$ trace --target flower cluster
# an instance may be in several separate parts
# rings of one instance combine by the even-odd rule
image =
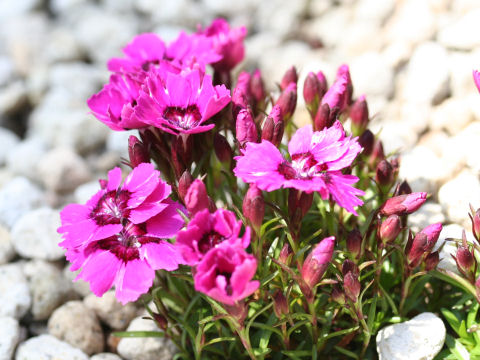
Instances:
[[[84,204],[68,204],[61,213],[61,244],[73,271],[81,270],[76,278],[88,281],[94,294],[100,296],[113,286],[119,302],[126,303],[146,294],[148,315],[161,327],[162,335],[174,340],[183,358],[209,359],[283,357],[299,358],[322,353],[321,358],[374,358],[371,338],[384,324],[414,315],[421,309],[440,312],[434,300],[435,277],[466,289],[470,297],[480,302],[480,280],[475,252],[480,250],[480,209],[470,215],[476,244],[460,239],[453,255],[458,273],[437,269],[443,251],[436,245],[443,227],[438,222],[413,233],[406,218],[428,201],[426,192],[413,192],[406,181],[397,182],[400,157],[385,155],[382,142],[368,128],[370,117],[366,96],[355,97],[348,65],[340,65],[330,86],[322,71],[307,73],[300,96],[297,69],[289,68],[274,91],[266,86],[260,70],[240,72],[235,82],[230,74],[244,58],[245,27],[233,28],[222,18],[205,27],[199,26],[194,34],[181,33],[169,44],[153,33],[141,34],[123,49],[123,56],[109,60],[110,81],[87,101],[94,116],[114,131],[139,130],[128,139],[128,157],[123,163],[131,168],[122,184],[122,171],[118,166],[108,173],[108,180],[100,180],[100,190]],[[295,116],[298,97],[303,96],[311,123],[298,128]],[[474,71],[474,80],[480,90],[480,74]]]

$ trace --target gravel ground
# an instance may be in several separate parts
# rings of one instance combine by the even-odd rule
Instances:
[[[169,42],[182,29],[194,30],[197,23],[207,24],[217,16],[225,17],[234,25],[247,25],[249,33],[246,43],[247,55],[241,68],[250,70],[258,66],[263,72],[267,83],[272,89],[291,64],[296,65],[300,73],[300,85],[308,71],[323,70],[331,81],[339,64],[349,63],[356,95],[365,94],[369,102],[374,130],[380,131],[387,152],[400,151],[402,155],[400,175],[408,180],[415,191],[427,191],[432,195],[428,203],[411,220],[413,226],[422,227],[427,223],[442,221],[460,234],[460,226],[468,227],[468,203],[480,208],[478,140],[480,136],[480,99],[472,80],[471,69],[480,68],[480,5],[477,0],[272,0],[266,1],[177,0],[0,0],[0,335],[0,360],[17,359],[170,359],[172,347],[159,339],[129,339],[118,341],[110,335],[114,330],[152,328],[141,319],[142,309],[133,304],[120,308],[109,291],[101,300],[91,296],[85,283],[70,281],[74,275],[66,269],[63,253],[56,245],[60,240],[57,233],[59,209],[69,202],[86,200],[96,186],[96,179],[103,176],[125,156],[128,133],[114,132],[88,114],[85,100],[107,81],[106,59],[121,54],[121,48],[137,33],[154,30]],[[300,103],[295,114],[299,123],[308,122],[308,114]]]

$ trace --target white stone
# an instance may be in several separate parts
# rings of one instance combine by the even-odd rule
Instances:
[[[79,279],[75,281],[74,280],[78,274],[81,270],[77,270],[73,272],[71,271],[70,270],[71,265],[67,264],[63,271],[63,275],[71,284],[75,292],[82,297],[83,297],[87,296],[93,292],[91,292],[89,283],[81,279]]]
[[[78,349],[73,347],[67,343],[59,340],[53,336],[49,335],[41,335],[36,337],[31,338],[20,344],[16,352],[15,360],[53,360],[51,359],[60,360],[88,360],[89,358],[85,353]]]
[[[90,360],[122,360],[118,355],[111,353],[101,353],[94,355],[91,358],[90,356]]]
[[[10,151],[18,144],[19,140],[18,136],[11,131],[5,128],[0,127],[0,144],[3,144],[0,148],[0,166],[5,164],[6,159]]]
[[[31,304],[31,298],[27,281],[25,277],[20,264],[16,263],[9,264],[0,266],[0,316],[9,316],[18,319],[22,318],[27,312]]]
[[[321,33],[321,41],[328,47],[334,47],[343,41],[344,34],[339,31],[331,31],[335,28],[344,29],[348,28],[352,21],[353,15],[352,9],[348,7],[335,7],[330,9],[322,16],[311,21],[307,26],[307,32],[313,36],[319,36]]]
[[[375,52],[368,52],[356,58],[351,64],[350,71],[356,94],[364,94],[368,96],[381,96],[389,99],[393,94],[394,88],[394,76],[392,68],[388,64],[382,56]]]
[[[436,223],[441,223],[445,222],[445,216],[442,211],[442,208],[440,204],[427,202],[423,205],[416,211],[412,214],[408,216],[408,225],[415,233],[430,225]]]
[[[137,130],[132,130],[128,131],[111,131],[108,135],[106,145],[107,150],[112,151],[125,158],[128,158],[128,139],[131,135],[135,135],[138,139],[139,138]]]
[[[100,320],[106,324],[111,328],[115,330],[124,330],[137,313],[137,309],[133,303],[127,303],[126,305],[122,305],[115,297],[115,291],[111,290],[104,293],[102,297],[98,297],[94,294],[90,294],[84,299],[84,303],[89,309],[93,310]]]
[[[52,0],[49,2],[49,6],[52,12],[57,15],[62,15],[65,13],[74,11],[79,9],[80,5],[83,5],[89,1],[87,0]]]
[[[307,2],[306,0],[287,1],[279,0],[272,0],[266,1],[257,2],[258,8],[252,13],[256,19],[255,24],[263,30],[267,30],[275,32],[281,36],[286,36],[297,29],[300,24],[302,14],[305,10]],[[226,2],[219,0],[232,9],[231,2]],[[239,1],[237,6],[245,6],[246,2]],[[265,21],[268,17],[269,21]],[[219,2],[218,0],[213,1]]]
[[[469,170],[464,170],[457,176],[443,185],[438,192],[438,199],[443,208],[446,213],[448,219],[453,222],[461,224],[468,224],[469,220],[468,221],[469,204],[472,204],[474,208],[480,208],[480,182],[477,175],[473,174]]]
[[[425,146],[420,145],[415,147],[410,151],[402,154],[399,175],[399,177],[408,181],[408,182],[414,192],[423,191],[430,193],[434,193],[440,184],[449,177],[448,167],[443,166],[442,160],[430,149]]]
[[[59,212],[50,208],[44,207],[29,212],[25,214],[16,222],[12,229],[11,235],[13,244],[17,253],[23,257],[27,258],[47,260],[58,260],[63,258],[64,254],[64,250],[57,245],[62,240],[60,235],[56,231],[61,226]]]
[[[46,147],[43,141],[35,136],[31,138],[28,138],[18,143],[10,149],[6,156],[6,164],[11,171],[17,175],[26,176],[33,180],[36,180],[38,176],[37,169],[37,165],[46,151]]]
[[[416,48],[410,60],[407,70],[406,81],[402,93],[402,97],[406,100],[413,103],[436,104],[441,102],[444,98],[448,96],[450,91],[449,82],[449,67],[447,51],[442,46],[432,42],[428,42],[420,45]]]
[[[27,179],[23,177],[15,177],[4,185],[0,190],[0,224],[6,225],[10,229],[20,217],[29,211],[42,205],[45,200],[43,195],[38,188]]]
[[[0,56],[0,86],[5,86],[7,83],[11,81],[14,76],[14,69],[15,71],[14,65],[12,61],[9,57],[5,56]]]
[[[76,187],[90,179],[90,172],[85,161],[70,148],[60,147],[48,151],[42,158],[38,164],[38,173],[42,182],[47,189],[61,193],[69,192],[75,189]]]
[[[48,322],[49,333],[59,339],[64,341],[90,355],[97,353],[102,352],[104,348],[104,336],[99,322],[94,312],[89,309],[80,301],[71,301],[66,303],[54,311]]]
[[[127,360],[148,360],[167,359],[171,358],[176,351],[173,343],[167,339],[163,338],[122,338],[118,344],[117,350],[120,355]],[[152,320],[147,320],[137,316],[130,324],[127,329],[127,331],[161,331]]]
[[[7,263],[14,258],[15,254],[15,251],[12,243],[11,240],[10,232],[4,226],[0,225],[0,265],[6,264]]]
[[[469,51],[473,48],[480,46],[480,35],[478,31],[478,24],[480,21],[480,9],[477,8],[476,10],[472,10],[449,25],[444,27],[439,31],[437,39],[443,45],[449,48],[465,50]]]
[[[477,155],[478,147],[478,136],[480,136],[480,123],[474,122],[468,126],[454,137],[449,140],[451,141],[445,145],[449,147],[448,148],[453,154],[457,159],[458,162],[466,163],[476,174],[480,169],[480,159]]]
[[[474,120],[474,114],[468,98],[463,97],[461,98],[450,98],[441,103],[439,106],[435,107],[431,115],[430,124],[430,128],[433,130],[440,130],[444,129],[448,131],[449,134],[454,135],[458,133],[472,121]]]
[[[355,10],[355,15],[356,21],[365,21],[374,22],[379,25],[380,25],[391,15],[395,8],[396,2],[395,0],[386,0],[379,2],[376,0],[361,0],[357,2]]]
[[[12,359],[14,351],[16,346],[20,340],[21,333],[19,324],[17,320],[11,317],[0,316],[0,360],[8,360]]]
[[[27,97],[27,89],[25,84],[22,80],[18,80],[8,84],[5,88],[0,88],[0,113],[7,114],[13,114],[21,110],[26,105]]]
[[[412,359],[430,360],[434,358],[442,348],[445,341],[446,331],[445,326],[440,318],[432,313],[425,312],[418,315],[406,322],[387,326],[379,331],[376,338],[379,360],[414,360]]]
[[[80,204],[84,204],[95,194],[100,190],[100,186],[98,180],[96,180],[81,185],[76,188],[74,192],[74,196],[75,202]]]
[[[449,52],[449,67],[450,73],[452,94],[456,97],[460,97],[461,98],[475,96],[478,100],[478,91],[474,83],[472,73],[472,69],[478,69],[480,62],[480,49],[476,49],[468,52],[462,51],[453,51]]]
[[[25,263],[24,267],[24,272],[28,281],[32,298],[32,303],[31,310],[34,320],[46,320],[57,307],[66,301],[71,299],[76,296],[73,291],[71,282],[64,277],[61,270],[56,266],[50,263],[40,260],[36,260]]]
[[[17,16],[26,13],[35,9],[41,5],[41,0],[2,0],[0,4],[0,18],[2,21],[11,17]]]
[[[209,23],[204,19],[210,16],[206,11],[206,8],[213,9],[207,4],[203,4],[189,0],[179,0],[175,1],[163,0],[140,0],[135,1],[134,5],[139,11],[152,17],[152,20],[157,24],[180,23],[187,26],[191,26],[196,23]],[[237,3],[230,3],[227,5],[224,1],[223,5],[231,10],[237,6]],[[221,6],[222,1],[218,2]],[[185,27],[181,30],[185,31]],[[202,20],[202,15],[204,16]]]

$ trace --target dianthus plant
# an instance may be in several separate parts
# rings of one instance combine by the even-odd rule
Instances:
[[[268,79],[267,85],[280,84],[268,91],[260,71],[241,72],[233,82],[231,72],[244,58],[245,27],[233,28],[223,19],[219,19],[192,34],[182,33],[169,44],[153,33],[137,35],[123,50],[123,56],[109,60],[110,81],[87,101],[93,115],[114,131],[137,130],[128,140],[129,158],[123,162],[131,170],[112,169],[86,204],[68,204],[61,213],[61,244],[78,278],[89,282],[92,292],[99,297],[114,286],[118,302],[142,301],[159,332],[119,332],[117,336],[165,336],[177,344],[177,359],[374,358],[375,352],[374,336],[382,326],[408,319],[421,311],[435,311],[452,305],[462,297],[440,278],[465,289],[464,301],[476,300],[476,263],[471,246],[463,242],[456,257],[460,273],[436,271],[440,258],[436,243],[443,225],[430,224],[414,233],[408,226],[407,217],[427,201],[427,193],[412,192],[407,182],[397,182],[399,156],[385,156],[382,143],[368,128],[369,114],[365,96],[354,97],[348,65],[341,65],[330,87],[322,71],[306,74],[302,93],[311,122],[300,126],[296,116],[298,73],[292,66],[281,79]],[[471,214],[477,233],[480,227],[479,212]]]

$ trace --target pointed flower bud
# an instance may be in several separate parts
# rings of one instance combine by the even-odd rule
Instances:
[[[178,183],[178,193],[180,198],[183,201],[187,193],[190,186],[193,182],[194,180],[191,174],[187,169],[182,175],[179,180]]]
[[[291,83],[293,83],[297,84],[298,80],[298,75],[295,66],[291,66],[285,73],[281,81],[280,86],[281,90],[285,90]]]
[[[314,118],[314,125],[315,131],[320,131],[326,128],[327,128],[331,127],[334,122],[336,118],[336,109],[331,110],[327,103],[326,104],[320,105]]]
[[[280,252],[278,259],[278,261],[284,265],[289,266],[292,253],[291,254],[290,248],[288,243],[285,243]]]
[[[380,161],[385,159],[385,156],[382,141],[377,139],[374,143],[372,150],[372,152],[370,156],[369,163],[374,169],[376,166]]]
[[[257,233],[258,233],[262,224],[264,216],[265,210],[265,203],[263,198],[262,191],[254,184],[250,184],[249,189],[246,194],[244,198],[242,208],[244,216],[249,220]]]
[[[394,196],[405,195],[411,194],[412,192],[412,190],[410,186],[406,180],[405,180],[398,184],[394,192]]]
[[[314,118],[317,112],[320,101],[324,94],[324,92],[322,93],[321,83],[317,75],[312,72],[310,72],[307,76],[304,83],[303,94],[306,106],[312,118]]]
[[[376,180],[379,185],[386,187],[390,187],[393,183],[395,180],[395,175],[394,170],[392,166],[388,161],[384,159],[379,162],[376,168]]]
[[[190,186],[186,194],[185,199],[185,204],[188,211],[191,217],[192,217],[197,213],[202,210],[209,208],[209,197],[208,197],[205,185],[202,180],[196,179]]]
[[[344,65],[339,68],[335,81],[325,94],[322,99],[321,104],[328,104],[331,109],[338,108],[341,113],[349,104],[351,100],[352,87],[351,82],[350,75],[348,70],[348,66]]]
[[[352,229],[347,236],[346,243],[347,249],[350,254],[355,258],[358,258],[361,252],[362,239],[362,235],[360,231],[357,229]]]
[[[146,163],[150,162],[150,158],[148,149],[146,145],[141,142],[138,138],[133,135],[131,135],[128,140],[128,151],[130,164],[133,169],[141,163]]]
[[[273,300],[273,306],[276,317],[280,319],[285,315],[289,313],[289,309],[286,297],[285,296],[282,291],[278,290],[274,293]]]
[[[336,78],[345,77],[347,80],[346,93],[344,99],[343,109],[346,109],[352,103],[353,87],[348,65],[344,64],[338,68]]]
[[[372,132],[368,129],[367,128],[360,136],[358,140],[363,149],[362,154],[367,157],[370,156],[373,150],[373,146],[375,141],[375,138]]]
[[[238,77],[236,87],[234,88],[233,93],[231,100],[233,105],[232,110],[234,119],[236,118],[241,109],[246,109],[250,106],[251,100],[250,102],[252,96],[250,92],[250,81],[251,77],[248,72],[241,72]]]
[[[368,105],[366,99],[364,95],[362,95],[356,100],[350,109],[350,117],[352,124],[352,132],[354,136],[358,136],[362,134],[366,129],[368,125],[369,120],[369,116]]]
[[[325,272],[331,260],[333,253],[335,242],[335,237],[331,236],[324,239],[314,247],[314,248],[307,257],[304,262],[301,271],[301,275],[306,284],[311,288],[318,284],[320,280]]]
[[[357,275],[358,277],[359,271],[359,270],[356,264],[352,261],[348,259],[347,259],[343,262],[342,267],[342,275],[344,276],[350,272]]]
[[[415,236],[411,242],[410,246],[407,245],[408,251],[406,248],[406,253],[408,262],[412,268],[416,266],[420,263],[421,258],[424,254],[427,246],[427,235],[420,232]]]
[[[476,86],[478,91],[480,92],[480,75],[479,71],[475,70],[473,70],[473,76],[474,82]]]
[[[361,289],[361,285],[358,279],[358,275],[357,275],[352,272],[348,272],[344,277],[344,282],[343,287],[344,285],[345,294],[352,302],[356,303]]]
[[[273,144],[278,147],[283,137],[284,129],[284,125],[283,121],[280,107],[277,105],[275,105],[266,119],[263,126],[261,136],[262,140],[266,140],[271,142]]]
[[[286,124],[290,119],[295,111],[297,100],[297,87],[296,83],[290,83],[282,92],[276,103],[280,107],[282,116],[283,116],[283,120]]]
[[[469,215],[471,220],[472,226],[472,232],[477,242],[480,242],[480,209],[477,209],[475,212],[470,204],[472,214]]]
[[[250,85],[250,91],[257,104],[261,104],[265,101],[266,93],[264,84],[262,79],[260,70],[256,69],[253,74],[251,78]]]
[[[236,138],[240,144],[241,147],[244,147],[247,142],[258,142],[258,135],[256,126],[253,119],[253,115],[251,111],[247,109],[242,109],[238,114],[236,121]]]
[[[308,193],[292,188],[290,188],[288,198],[288,211],[291,221],[294,226],[299,224],[310,208],[312,204],[313,200],[313,193],[308,194]]]
[[[176,136],[172,139],[172,143],[171,158],[175,172],[178,179],[183,173],[190,165],[192,161],[193,151],[193,137],[188,135],[184,136],[180,135],[181,136]]]
[[[345,303],[345,295],[338,285],[334,285],[332,291],[331,296],[334,301],[341,305],[344,305]]]
[[[405,215],[410,214],[414,212],[420,208],[426,200],[427,194],[426,192],[418,192],[409,194],[396,196],[389,199],[384,203],[380,209],[380,214],[387,216],[395,214],[400,215]]]
[[[233,152],[231,147],[226,138],[222,135],[218,133],[215,133],[214,138],[214,147],[215,153],[217,157],[221,162],[226,163],[230,163],[232,159],[233,155]]]
[[[393,242],[397,237],[401,231],[402,227],[401,226],[401,220],[399,216],[394,214],[395,215],[391,215],[381,223],[378,233],[379,237],[384,245]]]
[[[462,244],[458,247],[455,259],[457,264],[457,267],[461,273],[468,277],[473,281],[474,277],[474,273],[477,265],[473,250],[474,249],[470,250],[467,241],[465,231],[463,231],[462,236]]]
[[[437,251],[430,253],[425,259],[425,267],[426,271],[430,271],[435,269],[437,266],[440,260],[438,251]]]
[[[160,314],[153,312],[153,317],[156,323],[159,328],[165,331],[166,330],[168,325],[168,321],[166,317]]]

